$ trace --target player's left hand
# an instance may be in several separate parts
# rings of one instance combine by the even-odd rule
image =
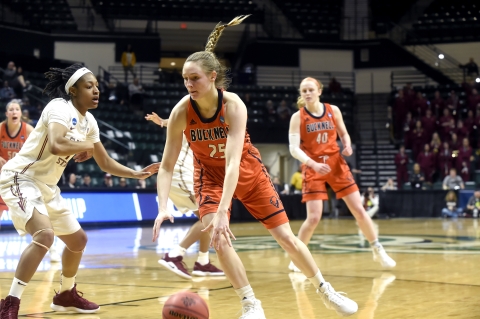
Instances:
[[[229,222],[227,212],[217,212],[214,217],[208,226],[201,231],[211,231],[211,239],[210,246],[217,250],[220,250],[220,245],[221,237],[224,236],[229,246],[232,247],[230,236],[235,240],[236,239],[229,227]]]
[[[141,179],[145,179],[158,172],[159,168],[161,163],[159,161],[158,163],[154,163],[144,168],[140,171],[135,171],[133,177],[131,178]]]
[[[342,152],[342,155],[347,156],[347,157],[352,155],[353,154],[353,150],[352,150],[351,146],[347,146],[346,148],[345,146]]]
[[[153,228],[153,236],[152,241],[154,242],[158,239],[160,232],[160,227],[163,221],[166,220],[170,220],[171,223],[174,223],[174,218],[172,214],[167,211],[164,211],[160,210],[155,220],[155,222]]]
[[[163,119],[160,117],[154,112],[151,113],[153,114],[147,114],[145,117],[145,119],[153,122],[158,125],[162,127],[166,127],[168,122],[168,120]]]
[[[93,150],[88,150],[74,155],[73,160],[78,163],[86,161],[93,157]]]

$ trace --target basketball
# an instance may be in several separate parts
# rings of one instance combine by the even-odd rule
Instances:
[[[162,318],[165,319],[209,319],[209,311],[208,307],[206,303],[200,296],[196,294],[191,292],[186,291],[184,292],[180,292],[173,295],[165,302],[162,313]]]

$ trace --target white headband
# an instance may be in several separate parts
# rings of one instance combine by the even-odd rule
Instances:
[[[90,70],[84,67],[80,69],[79,69],[70,77],[65,86],[65,91],[68,95],[69,93],[69,88],[73,86],[78,80],[80,78],[85,74],[88,73],[94,73],[90,71]]]

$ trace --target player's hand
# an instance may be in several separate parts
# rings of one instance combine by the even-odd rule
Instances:
[[[145,179],[158,172],[159,168],[161,163],[159,161],[158,163],[154,163],[144,168],[140,171],[135,171],[132,177],[132,178],[141,179]]]
[[[0,168],[4,166],[2,165],[5,165],[7,161],[8,160],[6,160],[2,157],[0,157]]]
[[[73,158],[75,162],[79,163],[82,162],[86,161],[93,157],[93,149],[91,150],[83,151],[83,152],[76,154],[75,154]]]
[[[217,250],[221,249],[220,248],[220,243],[222,239],[222,235],[226,240],[228,245],[232,248],[231,237],[236,240],[235,236],[234,236],[229,227],[229,222],[228,218],[227,211],[221,212],[219,209],[208,226],[201,231],[211,231],[211,239],[210,246]]]
[[[152,241],[154,242],[158,239],[160,232],[160,227],[163,221],[166,220],[170,220],[171,223],[174,223],[174,219],[173,215],[166,211],[160,210],[155,220],[155,222],[153,228],[153,236]]]
[[[147,114],[145,117],[145,119],[153,122],[158,125],[162,127],[166,127],[168,123],[168,119],[163,119],[160,117],[154,112],[151,113],[153,114]]]
[[[331,172],[331,169],[329,165],[327,164],[314,162],[313,166],[310,167],[316,171],[314,172],[320,173],[318,174],[323,175],[327,174]]]
[[[351,146],[347,146],[346,148],[345,146],[342,152],[342,155],[347,156],[347,157],[352,155],[353,153],[352,147]]]

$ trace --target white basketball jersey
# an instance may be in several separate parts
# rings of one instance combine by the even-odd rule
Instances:
[[[99,136],[99,129],[96,121],[91,113],[87,112],[85,116],[81,115],[71,102],[60,98],[56,98],[49,102],[43,111],[39,120],[35,128],[29,136],[18,154],[4,165],[2,169],[16,172],[27,175],[35,179],[48,185],[56,185],[60,179],[68,162],[73,156],[58,156],[54,155],[49,151],[48,142],[48,127],[50,123],[58,123],[67,127],[68,131],[65,137],[73,141],[84,141],[88,140],[96,143],[100,141]]]
[[[193,160],[193,153],[191,149],[185,136],[184,134],[183,136],[182,147],[174,169],[177,170],[183,170],[181,171],[187,170],[191,172],[193,174],[194,167],[192,166],[194,165]]]

